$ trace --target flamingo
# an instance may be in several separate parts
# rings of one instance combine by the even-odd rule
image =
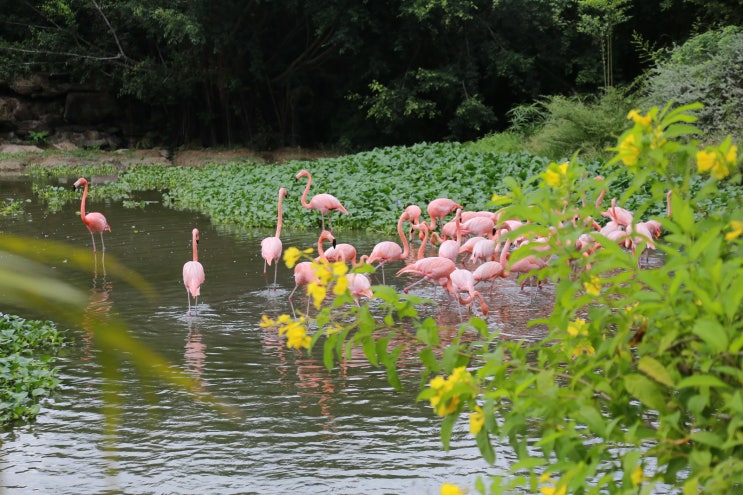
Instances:
[[[346,277],[348,281],[348,288],[357,305],[360,305],[360,297],[372,298],[373,294],[371,290],[371,284],[367,276],[361,273],[346,273]]]
[[[322,259],[328,261],[323,245],[325,240],[331,241],[332,247],[336,247],[336,242],[334,237],[330,231],[323,230],[320,235],[318,239],[317,244],[318,255],[317,259]]]
[[[630,226],[633,222],[633,214],[629,211],[623,208],[616,205],[617,199],[612,197],[611,207],[605,211],[600,213],[601,215],[608,218],[620,226],[626,227]]]
[[[451,260],[447,258],[436,256],[431,257],[426,257],[404,267],[397,272],[397,277],[406,272],[423,277],[421,279],[408,286],[403,289],[406,294],[410,288],[421,282],[427,280],[444,287],[450,292],[451,281],[448,275],[456,269],[455,263]]]
[[[340,243],[335,245],[326,251],[325,252],[325,256],[328,261],[333,262],[341,261],[345,263],[348,261],[353,266],[357,266],[357,250],[353,245],[346,243]]]
[[[80,215],[83,222],[86,226],[90,233],[93,247],[93,252],[96,252],[96,246],[94,238],[94,232],[99,232],[102,246],[102,251],[105,251],[105,246],[103,238],[103,230],[111,231],[110,227],[104,215],[98,212],[91,212],[86,214],[85,208],[87,195],[88,195],[88,181],[84,178],[79,178],[73,185],[73,190],[77,190],[82,186],[84,187],[80,210]]]
[[[501,251],[499,261],[487,261],[476,268],[473,272],[475,283],[489,281],[487,280],[493,281],[492,287],[496,278],[508,276],[505,270],[507,262],[507,256],[511,243],[511,239],[507,239],[505,244]]]
[[[392,241],[383,241],[375,245],[370,254],[365,261],[370,264],[379,262],[378,267],[382,267],[383,284],[386,284],[383,265],[389,262],[405,260],[408,256],[409,252],[409,244],[402,227],[403,222],[409,218],[407,210],[399,217],[397,225],[397,231],[401,241],[402,247],[398,244]]]
[[[431,232],[435,230],[437,219],[441,220],[448,215],[453,212],[458,208],[462,208],[463,207],[450,199],[446,198],[437,198],[428,203],[427,209],[430,219],[429,229]]]
[[[457,209],[455,216],[455,230],[456,240],[449,239],[442,242],[439,247],[437,255],[451,259],[456,262],[461,244],[462,238],[461,219],[462,209]]]
[[[264,260],[264,266],[263,273],[266,277],[267,269],[267,265],[270,266],[273,261],[275,270],[274,279],[274,291],[276,287],[276,282],[278,262],[282,253],[282,243],[280,239],[280,235],[282,226],[283,215],[282,210],[282,200],[287,194],[287,190],[282,187],[279,189],[278,204],[278,216],[275,236],[264,238],[261,243],[261,254]]]
[[[546,261],[541,258],[534,255],[529,255],[517,261],[508,267],[508,275],[512,272],[526,275],[530,274],[547,266]],[[524,278],[520,287],[522,291],[528,278],[528,276]]]
[[[450,273],[449,277],[451,281],[450,291],[461,304],[465,304],[469,310],[469,306],[476,297],[480,300],[480,308],[485,317],[488,313],[488,307],[481,293],[475,289],[475,280],[472,272],[466,269],[457,268]],[[463,299],[460,295],[461,292],[465,292],[469,295]]]
[[[200,287],[203,283],[205,279],[205,275],[203,267],[198,260],[198,253],[197,246],[199,242],[199,231],[195,227],[192,231],[192,244],[193,260],[185,263],[183,267],[183,281],[187,292],[188,302],[188,315],[191,316],[191,296],[195,301],[195,306],[198,306],[198,297],[200,294]]]
[[[322,230],[325,230],[324,223],[324,216],[327,212],[328,214],[333,210],[338,210],[345,214],[349,213],[336,197],[325,193],[314,195],[308,203],[307,198],[312,182],[312,177],[309,171],[303,169],[296,174],[295,178],[307,177],[308,181],[302,196],[301,199],[301,203],[304,208],[317,210],[321,212],[322,224]],[[331,231],[332,229],[332,225],[330,225]],[[330,223],[330,216],[329,218],[329,225]]]

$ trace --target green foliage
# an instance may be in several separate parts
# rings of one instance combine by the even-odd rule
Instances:
[[[28,320],[12,315],[0,314],[0,428],[6,428],[14,423],[32,421],[40,412],[40,402],[58,388],[59,382],[52,367],[54,360],[53,355],[62,346],[64,339],[53,323],[49,321]]]
[[[739,155],[731,139],[706,147],[694,140],[697,105],[675,108],[669,106],[646,113],[629,112],[634,125],[620,136],[604,180],[587,180],[595,175],[578,162],[552,163],[530,177],[508,177],[510,203],[500,217],[525,219],[528,224],[508,234],[506,238],[541,236],[548,240],[539,247],[527,242],[512,252],[508,265],[530,254],[550,260],[537,277],[554,286],[554,308],[549,316],[529,322],[546,328],[545,338],[533,342],[502,338],[477,317],[450,332],[417,315],[416,306],[422,303],[385,286],[373,286],[375,302],[355,306],[341,284],[342,271],[309,289],[320,312],[316,318],[265,320],[263,325],[304,331],[315,329],[308,346],[323,344],[328,369],[359,347],[372,364],[386,367],[391,385],[399,385],[393,369],[402,349],[415,349],[423,368],[419,400],[428,401],[441,420],[441,436],[444,449],[449,446],[461,417],[468,414],[471,439],[487,462],[509,462],[511,473],[476,483],[482,493],[509,493],[516,488],[543,494],[652,493],[657,489],[683,494],[726,494],[739,492],[743,486],[743,462],[740,431],[743,424],[743,206],[740,196],[719,198],[726,182],[740,188]],[[658,217],[639,206],[634,220],[653,218],[661,223],[664,235],[661,241],[630,233],[631,251],[593,233],[590,223],[573,219],[600,218],[601,209],[593,201],[603,189],[619,180],[627,182],[618,204],[645,189],[656,203],[669,196],[673,212]],[[643,267],[643,252],[652,241],[663,254],[663,264]],[[327,290],[317,291],[324,282],[339,296],[320,307]],[[511,449],[493,449],[493,438]]]
[[[678,105],[684,105],[699,101],[705,106],[699,113],[698,127],[710,142],[719,141],[726,135],[743,136],[743,82],[740,75],[743,71],[743,28],[731,26],[715,31],[710,31],[691,38],[685,43],[671,50],[666,60],[650,71],[644,82],[641,104],[646,107],[659,106],[662,102],[671,101]]]
[[[33,143],[37,145],[41,145],[46,144],[47,136],[48,138],[49,132],[47,131],[40,131],[36,132],[32,131],[31,133],[30,131],[30,136]]]
[[[534,154],[545,156],[555,160],[568,157],[577,150],[585,159],[604,158],[606,154],[605,149],[611,145],[623,128],[630,105],[622,91],[613,89],[597,97],[573,97],[553,96],[544,98],[541,103],[541,117],[530,116],[535,110],[516,112],[515,116],[519,117],[519,126],[533,126],[528,122],[543,122],[530,136],[526,148]]]

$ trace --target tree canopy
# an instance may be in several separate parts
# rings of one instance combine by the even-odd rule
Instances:
[[[349,149],[447,139],[467,140],[508,126],[507,110],[544,95],[593,92],[610,83],[628,83],[644,69],[632,43],[632,32],[656,47],[686,40],[693,30],[738,21],[740,0],[716,2],[711,10],[706,3],[680,0],[626,1],[612,11],[611,2],[534,0],[470,0],[442,1],[388,0],[377,2],[334,1],[184,0],[25,0],[4,6],[4,20],[0,22],[0,80],[41,71],[72,82],[94,84],[112,91],[148,128],[160,130],[160,139],[173,146],[195,143],[207,146],[245,144],[263,148],[286,145],[339,146]]]

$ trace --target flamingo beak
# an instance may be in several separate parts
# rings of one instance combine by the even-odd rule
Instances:
[[[336,240],[334,239],[333,238],[332,243],[333,248],[336,248]]]

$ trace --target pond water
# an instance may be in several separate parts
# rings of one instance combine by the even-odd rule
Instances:
[[[473,490],[477,475],[505,474],[512,461],[509,448],[496,446],[497,464],[490,467],[482,460],[464,421],[456,427],[450,451],[443,451],[439,435],[440,421],[425,403],[416,403],[418,375],[414,364],[402,375],[405,391],[397,392],[388,385],[385,372],[355,357],[329,373],[320,358],[286,348],[276,331],[259,328],[260,315],[291,313],[288,296],[294,286],[292,272],[280,264],[277,290],[268,290],[260,250],[260,239],[273,235],[273,229],[244,229],[216,227],[201,215],[163,208],[157,193],[143,196],[153,201],[144,208],[124,208],[117,202],[91,203],[87,209],[104,212],[113,231],[105,234],[106,254],[146,277],[160,297],[153,302],[122,281],[105,273],[105,258],[91,256],[89,272],[67,270],[63,259],[51,267],[73,285],[90,293],[89,312],[120,315],[140,340],[200,380],[204,389],[239,410],[240,419],[231,418],[137,370],[125,357],[119,361],[114,390],[123,409],[113,440],[105,435],[104,380],[99,352],[84,329],[70,329],[71,341],[56,362],[62,386],[52,399],[46,400],[36,422],[1,434],[0,492],[8,494],[179,493],[242,493],[437,494],[445,481]],[[80,204],[68,205],[58,212],[48,212],[34,199],[27,180],[0,180],[0,198],[30,199],[19,218],[0,220],[0,231],[91,247],[90,236],[76,213]],[[552,288],[520,291],[514,278],[502,281],[487,297],[490,327],[502,329],[503,338],[536,339],[543,335],[539,328],[526,328],[528,319],[546,314],[552,306]],[[199,256],[206,273],[197,315],[189,317],[180,269],[191,258],[190,233],[195,226],[200,230]],[[410,291],[435,299],[439,304],[421,308],[445,324],[455,325],[468,316],[442,293],[422,284]],[[357,232],[338,234],[339,242],[352,243],[360,253],[369,253],[381,236]],[[316,244],[317,231],[281,232],[284,246],[308,247]],[[385,282],[400,288],[412,280],[393,276],[402,263],[388,265]],[[303,290],[293,296],[299,310],[307,303]]]

